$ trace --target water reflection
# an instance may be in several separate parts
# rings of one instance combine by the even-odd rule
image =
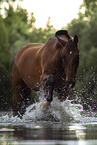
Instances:
[[[62,128],[60,129],[48,127],[46,128],[32,128],[34,129],[28,128],[29,129],[23,128],[15,128],[14,135],[14,137],[19,139],[19,140],[23,139],[21,140],[77,140],[77,138],[75,130],[69,130],[69,128],[62,129]]]
[[[15,126],[11,127],[11,126],[4,128],[6,127],[1,126],[0,129],[0,145],[15,145],[20,144],[24,145],[33,144],[40,144],[45,145],[43,144],[62,145],[60,144],[69,145],[81,145],[82,142],[83,144],[84,145],[97,145],[97,124],[93,125],[85,125],[77,124],[67,125],[58,123],[53,125],[54,124],[44,123],[43,124],[37,123],[36,125],[32,123],[29,127],[19,126]]]

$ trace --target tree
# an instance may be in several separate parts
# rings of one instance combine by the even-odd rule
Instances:
[[[12,7],[13,6],[9,4],[9,8],[5,10],[6,13],[5,18],[2,18],[2,16],[0,16],[0,109],[9,109],[9,103],[11,107],[12,103],[12,91],[11,80],[12,64],[13,58],[15,54],[21,46],[26,45],[24,44],[30,43],[29,38],[29,32],[30,34],[29,28],[31,28],[31,25],[29,26],[28,14],[26,10],[19,7],[18,6],[16,10]]]
[[[8,32],[6,28],[5,23],[3,21],[2,17],[0,15],[0,50],[2,53],[2,50],[6,52],[6,51],[8,44]],[[2,36],[3,36],[3,37],[2,38]]]
[[[46,26],[46,28],[37,28],[39,29],[35,28],[31,30],[33,31],[30,33],[30,37],[29,37],[31,42],[44,43],[46,43],[47,40],[54,35],[54,34],[56,30],[52,27],[54,26],[50,24],[50,18],[49,16]]]
[[[8,92],[10,92],[11,88],[10,85],[11,87],[11,83],[10,70],[9,72],[10,68],[10,63],[11,59],[9,50],[8,49],[9,45],[8,40],[8,32],[3,19],[0,15],[0,107],[2,110],[4,106],[6,109],[5,105],[6,107],[6,102],[9,100],[10,103],[12,101],[8,99],[10,98],[10,94],[12,94]],[[7,93],[9,93],[9,95],[8,97]]]
[[[93,13],[97,11],[97,0],[83,0],[83,4],[82,4],[81,8],[84,7],[85,9],[85,16],[89,18],[90,18]]]

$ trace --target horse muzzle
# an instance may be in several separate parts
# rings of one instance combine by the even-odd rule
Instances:
[[[69,81],[68,79],[65,84],[65,87],[68,88],[73,88],[75,85],[75,81],[71,80]]]

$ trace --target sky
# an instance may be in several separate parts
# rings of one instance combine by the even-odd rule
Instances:
[[[46,25],[48,18],[49,16],[50,18],[51,24],[51,26],[52,24],[55,29],[61,29],[61,28],[66,26],[67,24],[71,22],[71,20],[78,17],[79,9],[80,6],[83,2],[83,0],[23,0],[23,2],[19,2],[19,5],[21,5],[21,7],[26,8],[29,13],[33,12],[34,14],[35,19],[36,17],[36,21],[35,25],[38,29],[40,27],[44,28]]]
[[[50,17],[51,23],[54,27],[54,28],[59,29],[60,29],[68,24],[73,18],[77,18],[78,17],[79,9],[80,6],[83,2],[83,0],[23,0],[21,7],[22,5],[22,7],[27,9],[29,13],[33,12],[36,19],[36,27],[45,27],[48,19],[48,17]]]

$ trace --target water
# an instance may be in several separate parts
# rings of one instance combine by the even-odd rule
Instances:
[[[91,112],[93,111],[88,112],[83,110],[83,106],[79,104],[74,104],[69,100],[63,101],[65,102],[61,102],[56,98],[54,98],[53,103],[52,101],[51,106],[44,110],[40,107],[42,102],[43,102],[43,98],[40,96],[39,102],[37,102],[29,106],[26,110],[25,114],[24,114],[22,119],[18,118],[17,116],[13,117],[12,111],[8,112],[0,112],[0,145],[97,145],[97,112]]]

